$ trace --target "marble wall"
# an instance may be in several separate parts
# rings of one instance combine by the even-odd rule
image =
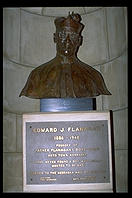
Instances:
[[[53,41],[53,33],[55,32],[54,19],[58,16],[66,16],[70,10],[81,14],[82,18],[82,23],[86,25],[82,33],[83,37],[83,45],[79,48],[78,57],[84,62],[92,66],[102,73],[108,88],[112,95],[110,96],[101,96],[97,97],[97,109],[102,110],[111,109],[113,114],[115,153],[116,177],[116,188],[117,192],[127,192],[127,164],[128,142],[127,113],[128,109],[127,92],[127,13],[127,7],[25,7],[9,8],[3,8],[3,78],[3,104],[4,108],[3,119],[3,172],[3,192],[22,192],[22,114],[28,112],[34,112],[39,111],[41,101],[24,97],[19,98],[20,91],[21,91],[30,72],[36,67],[50,60],[54,57],[56,52],[55,45]]]

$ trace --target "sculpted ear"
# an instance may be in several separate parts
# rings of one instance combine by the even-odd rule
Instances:
[[[79,46],[81,46],[83,41],[83,37],[81,35],[79,38]]]
[[[54,42],[56,43],[57,41],[57,36],[55,32],[53,35]]]

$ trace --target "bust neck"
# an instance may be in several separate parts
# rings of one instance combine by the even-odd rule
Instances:
[[[76,56],[74,55],[70,56],[60,55],[62,54],[57,54],[56,57],[61,63],[62,64],[71,64],[75,62],[76,58]]]

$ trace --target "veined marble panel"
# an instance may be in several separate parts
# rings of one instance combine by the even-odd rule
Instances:
[[[108,7],[107,9],[106,7],[107,19],[108,33],[109,47],[110,59],[111,59],[118,56],[123,52],[126,47],[126,33],[125,20],[124,11],[123,7]]]
[[[76,7],[43,7],[43,9],[42,14],[48,16],[56,16],[54,17],[63,16],[68,16],[68,13],[71,12],[82,14],[85,14],[85,11],[83,7],[78,7],[74,6]]]
[[[22,190],[22,153],[4,153],[3,158],[3,191],[6,192],[21,192]]]
[[[114,128],[114,139],[115,149],[128,149],[128,109],[124,109],[122,110],[113,112],[113,121],[114,123],[113,122]]]
[[[6,152],[16,152],[16,114],[15,114],[4,112],[3,117],[3,151]]]
[[[107,109],[116,110],[120,108],[127,107],[128,103],[128,96],[127,75],[127,55],[125,52],[123,55],[119,57],[108,63],[101,66],[101,70],[104,78],[105,79],[108,90],[110,91],[112,95],[104,95],[103,98],[103,109]]]
[[[86,13],[90,13],[94,11],[98,11],[96,10],[103,8],[101,7],[84,7],[84,9]]]
[[[9,59],[15,60],[19,62],[20,54],[20,44],[19,46],[20,38],[20,8],[3,8],[3,38],[4,54],[5,56],[11,58]]]
[[[39,14],[40,16],[42,12],[42,8],[44,7],[21,7],[21,9],[32,13],[35,14]]]
[[[17,130],[16,138],[17,136],[16,141],[16,148],[17,152],[22,152],[23,151],[22,148],[22,115],[18,115],[17,113],[16,118],[16,132]]]
[[[38,99],[32,99],[24,96],[20,97],[19,96],[20,93],[25,84],[30,73],[33,68],[25,67],[21,66],[23,65],[16,64],[8,60],[7,60],[3,70],[3,82],[4,88],[3,86],[4,92],[3,100],[4,104],[4,109],[9,112],[19,113],[20,114],[26,112],[30,112],[39,111],[40,104],[40,100]]]
[[[104,9],[99,9],[98,11],[88,14],[83,15],[82,18],[82,22],[85,26],[83,32],[82,30],[83,41],[82,46],[80,46],[78,54],[78,57],[83,61],[90,65],[95,66],[93,65],[101,64],[107,61],[108,61],[108,50],[107,41],[106,26]]]
[[[116,192],[128,192],[128,150],[115,150],[115,157],[116,173]]]
[[[21,58],[21,63],[34,66],[36,67],[44,63],[49,61],[56,56],[56,46],[53,40],[53,35],[55,31],[54,18],[50,17],[41,16],[29,13],[22,10],[21,11]]]

